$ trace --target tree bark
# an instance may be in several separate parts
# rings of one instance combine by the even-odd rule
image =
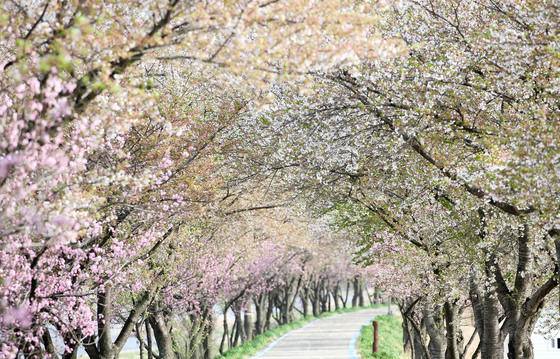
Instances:
[[[252,317],[251,313],[245,312],[244,317],[244,330],[246,338],[246,341],[248,341],[252,340],[253,336],[252,337],[253,329]]]
[[[534,276],[530,274],[528,269],[532,261],[530,247],[529,227],[525,223],[517,238],[518,256],[514,286],[510,291],[494,253],[490,254],[486,264],[486,268],[492,268],[491,274],[495,280],[495,286],[499,301],[504,309],[507,318],[509,335],[508,348],[508,359],[522,358],[533,359],[534,357],[531,335],[547,295],[558,286],[558,267],[555,265],[554,274],[536,290],[532,290]]]
[[[229,307],[224,308],[223,319],[223,333],[222,338],[219,349],[220,354],[224,354],[224,348],[226,341],[228,344],[228,348],[230,347],[229,344],[230,340],[229,339],[229,331],[227,319],[227,313],[229,309]]]
[[[365,303],[363,292],[363,283],[361,279],[358,279],[358,304],[360,307],[364,307]]]
[[[147,345],[147,359],[153,359],[154,355],[153,356],[153,352],[152,335],[151,328],[148,321],[146,319],[145,324],[146,335]]]
[[[428,347],[430,354],[431,359],[445,359],[446,350],[447,346],[447,342],[440,318],[441,318],[442,310],[439,305],[434,308],[425,308],[423,311],[424,319],[426,323],[426,328],[428,335],[430,339]]]
[[[306,317],[309,315],[309,309],[308,300],[309,296],[308,293],[308,289],[306,286],[301,293],[300,296],[300,298],[302,305],[303,316]]]
[[[204,312],[204,334],[202,342],[203,359],[213,359],[212,352],[212,334],[214,329],[213,324],[214,323],[213,319],[212,308],[205,308]]]
[[[470,280],[470,295],[476,328],[479,334],[480,342],[479,347],[483,359],[503,359],[504,355],[503,351],[504,345],[501,335],[499,315],[499,302],[493,293],[483,293],[479,286],[474,275]]]
[[[352,303],[352,307],[354,307],[358,306],[359,286],[359,280],[357,277],[353,279],[353,292]]]
[[[407,321],[408,327],[414,329],[410,331],[413,335],[413,349],[412,351],[413,359],[431,359],[430,352],[426,342],[427,337],[425,319],[423,317],[418,324],[415,320],[416,305],[420,302],[421,298],[418,298],[410,303],[405,302],[403,306],[399,306],[404,321]]]
[[[266,315],[264,329],[264,331],[270,330],[271,328],[271,320],[270,320],[272,316],[274,307],[274,299],[269,293],[267,294],[268,298],[268,305]]]
[[[56,353],[55,347],[52,338],[48,329],[45,329],[45,331],[42,337],[42,340],[45,347],[46,352],[50,355],[52,359],[58,359],[58,355]]]
[[[143,343],[144,343],[142,336],[142,322],[138,322],[137,324],[136,322],[136,337],[140,344],[139,347],[139,353],[140,359],[144,359],[144,347]]]
[[[256,317],[254,331],[255,329],[255,335],[258,335],[263,333],[264,325],[265,309],[266,299],[266,295],[265,293],[261,293],[255,298],[253,300],[255,307],[256,313]]]
[[[340,309],[340,307],[338,299],[340,289],[340,285],[338,284],[336,285],[335,285],[332,291],[332,295],[334,303],[335,309],[336,310]]]
[[[447,359],[460,359],[460,354],[462,351],[462,346],[463,340],[462,333],[460,330],[460,322],[459,311],[458,307],[454,304],[446,301],[444,305],[446,328],[446,339],[447,345],[445,357]]]
[[[165,358],[174,359],[176,358],[175,353],[173,347],[173,339],[171,335],[171,328],[167,324],[161,313],[157,312],[149,314],[148,319],[149,323],[152,328],[154,336],[158,349],[159,356]]]

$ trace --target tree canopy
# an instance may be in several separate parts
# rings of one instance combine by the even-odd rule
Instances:
[[[133,333],[152,357],[151,332],[161,357],[210,357],[210,340],[216,307],[236,317],[231,336],[226,319],[220,351],[269,328],[272,318],[282,325],[294,319],[295,309],[306,315],[310,302],[314,316],[345,300],[341,289],[353,283],[357,302],[365,282],[399,299],[412,358],[465,358],[472,340],[464,340],[459,328],[466,312],[472,312],[482,358],[503,358],[506,337],[508,358],[533,358],[531,335],[541,315],[557,316],[560,251],[560,159],[558,6],[552,1],[435,0],[377,1],[300,0],[192,1],[7,1],[0,5],[0,351],[3,357],[76,357],[80,347],[92,358],[116,358]]]

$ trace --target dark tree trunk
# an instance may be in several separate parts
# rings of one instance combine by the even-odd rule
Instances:
[[[289,304],[287,309],[288,313],[288,322],[292,322],[294,319],[294,310],[301,287],[303,278],[303,274],[298,277],[297,283],[293,292],[291,292],[289,297],[288,300]]]
[[[152,339],[152,335],[151,328],[148,321],[146,319],[145,324],[145,325],[147,344],[147,359],[152,359],[154,358],[153,354]]]
[[[353,279],[353,292],[352,303],[352,307],[354,307],[358,306],[358,302],[359,292],[360,291],[359,286],[359,280],[357,277]]]
[[[144,351],[145,349],[143,343],[144,345],[144,340],[142,336],[142,322],[138,322],[137,324],[136,322],[136,337],[140,344],[139,345],[139,353],[140,359],[144,359]]]
[[[335,285],[332,291],[332,295],[334,303],[335,309],[336,310],[340,309],[339,301],[338,298],[340,289],[340,285],[338,284],[336,285]]]
[[[229,309],[229,307],[225,307],[227,308],[224,308],[223,319],[223,333],[219,349],[220,354],[223,354],[225,350],[224,349],[226,341],[228,343],[228,348],[232,348],[229,344],[230,343],[229,336],[229,329],[227,319],[227,313]]]
[[[264,331],[270,330],[271,328],[271,318],[273,313],[274,305],[274,300],[270,294],[269,292],[268,294],[268,304],[266,314],[265,322],[264,327]]]
[[[111,292],[108,287],[104,293],[99,292],[97,297],[98,319],[98,328],[97,339],[96,336],[84,338],[83,344],[88,356],[92,359],[111,359],[118,358],[120,352],[133,331],[140,315],[146,311],[154,295],[154,291],[150,290],[146,291],[135,303],[124,323],[115,341],[111,343],[110,330],[110,320],[112,312],[111,304],[112,302]]]
[[[409,324],[408,320],[403,314],[402,330],[403,328],[403,350],[405,354],[410,353],[412,359],[414,359],[414,346],[413,341],[414,337],[413,328]],[[397,300],[398,307],[401,313],[405,313],[405,307],[407,302],[404,300]]]
[[[374,304],[380,303],[382,302],[381,293],[380,289],[377,286],[374,290]]]
[[[358,282],[358,304],[360,307],[364,307],[365,303],[363,292],[363,283],[360,279]]]
[[[325,287],[323,282],[322,281],[317,294],[319,296],[321,304],[321,313],[324,313],[328,311],[328,305],[330,297],[328,291]]]
[[[203,313],[197,318],[198,324],[198,331],[192,335],[196,335],[196,342],[198,346],[198,354],[201,359],[212,359],[212,343],[213,321],[212,308],[207,308],[203,306],[201,309]]]
[[[256,312],[255,331],[255,335],[263,334],[264,330],[264,324],[266,314],[265,313],[266,297],[266,293],[261,293],[258,297],[253,300],[253,301],[255,305]]]
[[[241,344],[245,342],[246,338],[246,334],[245,336],[243,321],[240,312],[236,310],[235,313],[235,320],[234,324],[235,328],[235,335],[233,343],[233,347],[236,347]]]
[[[347,281],[346,284],[345,296],[340,295],[341,303],[342,301],[343,308],[347,308],[347,303],[349,295],[350,284],[351,283]]]
[[[155,338],[158,349],[159,356],[168,359],[176,359],[175,353],[173,347],[173,339],[171,335],[171,329],[165,321],[161,313],[157,312],[156,313],[152,313],[148,316],[148,320],[153,330],[154,338]]]
[[[112,318],[112,306],[111,289],[108,285],[103,292],[99,292],[98,295],[97,307],[98,319],[98,349],[100,358],[106,359],[112,358],[113,355],[112,344],[110,329],[110,325]]]
[[[306,317],[309,315],[309,304],[308,306],[309,295],[308,293],[309,291],[307,287],[305,287],[302,291],[300,295],[300,298],[302,305],[303,316]]]
[[[413,347],[414,349],[412,353],[414,359],[427,359],[425,345],[427,333],[426,335],[425,321],[423,319],[420,323],[420,333],[413,331]]]
[[[320,296],[319,285],[316,281],[314,284],[313,282],[313,288],[311,288],[311,297],[312,311],[312,315],[316,317],[320,315]]]
[[[49,331],[50,330],[46,329],[42,337],[42,340],[45,347],[46,352],[50,355],[52,359],[58,359],[58,355],[56,354],[56,350]]]
[[[284,325],[289,323],[290,321],[290,311],[289,306],[290,300],[291,288],[293,284],[293,281],[290,281],[284,285],[281,296],[279,296],[280,301],[279,305],[281,320],[281,324]]]
[[[415,320],[418,317],[416,308],[421,299],[420,297],[415,300],[409,300],[403,301],[399,307],[404,321],[408,322],[406,326],[412,330],[409,331],[412,338],[412,343],[411,358],[416,359],[430,359],[430,352],[427,345],[427,332],[425,318],[422,318],[419,323]]]

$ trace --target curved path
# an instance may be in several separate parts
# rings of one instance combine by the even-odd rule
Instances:
[[[273,359],[295,359],[299,358],[304,359],[318,358],[327,359],[339,359],[358,358],[355,349],[355,344],[362,326],[367,324],[374,316],[387,313],[387,308],[378,308],[376,309],[367,309],[349,313],[340,314],[325,318],[316,320],[307,324],[300,328],[289,332],[272,343],[262,351],[252,358]]]

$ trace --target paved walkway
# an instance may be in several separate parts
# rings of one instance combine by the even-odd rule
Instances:
[[[309,359],[313,358],[332,359],[339,359],[358,358],[355,348],[355,344],[362,326],[368,323],[374,316],[387,313],[387,308],[380,308],[376,309],[367,309],[354,312],[336,315],[326,318],[316,320],[286,334],[271,344],[252,358],[273,359]]]

